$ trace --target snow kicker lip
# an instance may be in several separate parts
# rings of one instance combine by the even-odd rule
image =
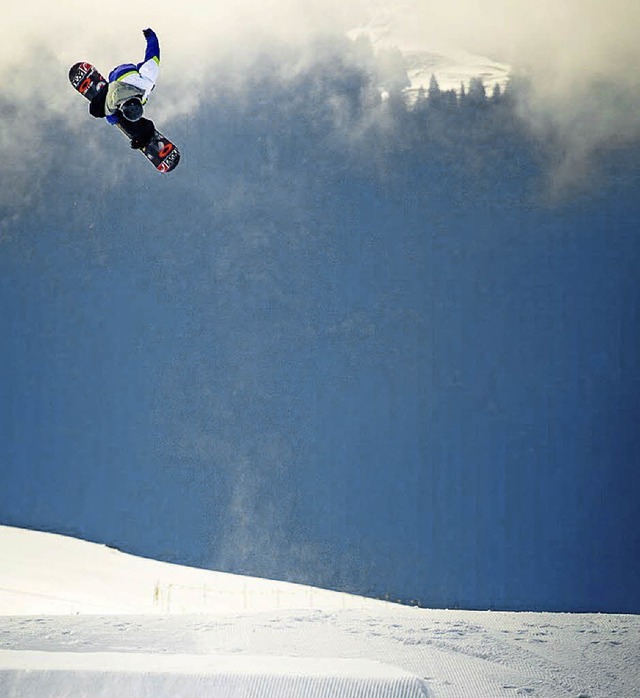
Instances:
[[[0,651],[0,691],[4,695],[45,695],[55,698],[65,695],[116,695],[125,698],[152,695],[156,698],[169,698],[177,694],[196,696],[215,695],[219,698],[241,696],[259,696],[263,698],[280,698],[303,695],[307,698],[328,698],[338,695],[344,698],[357,698],[374,695],[378,698],[426,698],[430,693],[421,679],[398,668],[375,661],[363,659],[290,657],[255,655],[170,655],[166,654]]]

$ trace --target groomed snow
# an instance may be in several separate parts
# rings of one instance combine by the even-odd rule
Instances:
[[[639,695],[640,617],[636,616],[476,612],[416,609],[302,586],[179,567],[126,555],[109,548],[50,534],[0,527],[0,696],[154,696],[263,696],[352,697],[475,696],[567,696],[589,698]]]
[[[196,695],[269,696],[376,696],[380,698],[417,697],[428,695],[423,682],[407,673],[390,666],[365,660],[223,655],[175,655],[132,653],[85,653],[13,652],[0,651],[0,667],[9,667],[0,671],[0,687],[2,695],[31,696],[65,696],[70,686],[74,686],[73,695],[154,696],[192,696]]]

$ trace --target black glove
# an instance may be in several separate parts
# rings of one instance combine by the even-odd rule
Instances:
[[[155,132],[155,127],[153,122],[148,119],[142,118],[136,122],[128,122],[123,119],[120,122],[125,132],[131,140],[131,147],[134,149],[141,149],[148,145],[154,136]]]
[[[151,35],[154,33],[152,29],[148,28],[147,28],[143,30],[143,34],[146,39]]]
[[[107,91],[106,87],[98,93],[91,101],[89,105],[89,112],[93,117],[98,118],[103,118],[106,116],[105,109],[105,104]]]

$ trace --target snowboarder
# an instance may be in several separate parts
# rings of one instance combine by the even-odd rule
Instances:
[[[97,118],[105,118],[110,123],[119,127],[131,140],[131,148],[140,149],[149,144],[155,133],[155,127],[152,121],[143,117],[143,107],[155,85],[159,72],[160,52],[158,39],[153,29],[147,28],[142,31],[146,41],[144,60],[136,65],[132,64],[121,64],[114,68],[108,76],[108,88],[100,91],[91,101],[89,107],[90,114]]]

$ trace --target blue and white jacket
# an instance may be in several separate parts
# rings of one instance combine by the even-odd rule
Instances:
[[[136,64],[121,64],[114,68],[109,74],[108,78],[109,82],[105,105],[105,115],[108,122],[114,124],[118,122],[119,118],[115,111],[127,100],[133,97],[139,97],[144,105],[154,87],[159,74],[160,52],[158,39],[154,31],[148,28],[145,33],[147,43],[143,62]]]

